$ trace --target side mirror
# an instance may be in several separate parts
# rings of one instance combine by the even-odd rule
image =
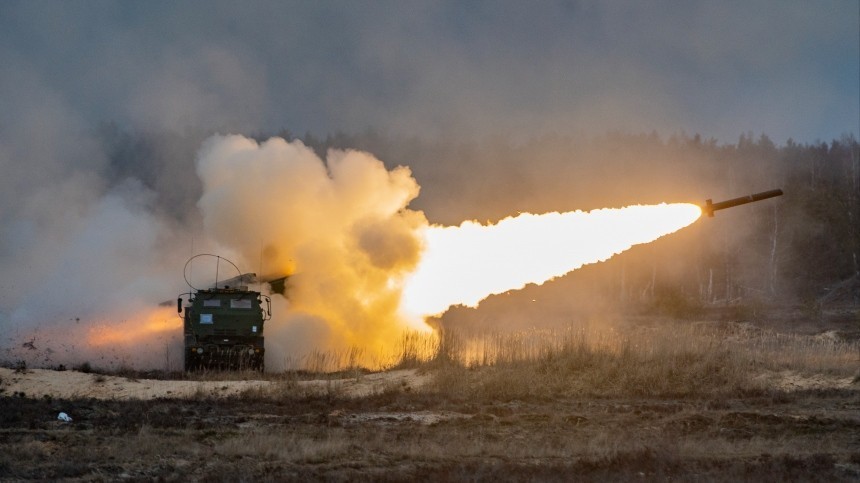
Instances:
[[[177,301],[177,307],[178,313],[182,314],[182,302],[183,300],[180,296]]]

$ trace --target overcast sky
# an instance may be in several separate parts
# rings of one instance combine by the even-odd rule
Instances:
[[[611,130],[698,134],[734,143],[742,132],[765,133],[778,142],[828,140],[860,131],[860,21],[857,1],[570,1],[340,1],[336,2],[162,1],[5,1],[0,6],[0,133],[25,118],[37,129],[40,119],[60,115],[63,126],[113,121],[133,126],[190,127],[253,133],[285,129],[322,135],[339,130],[355,133],[369,128],[397,134],[469,138],[478,136],[600,133]]]

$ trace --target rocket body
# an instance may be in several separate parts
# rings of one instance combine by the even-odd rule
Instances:
[[[753,194],[724,201],[713,203],[711,199],[706,200],[705,205],[702,207],[703,213],[709,217],[713,217],[715,211],[726,209],[745,204],[763,200],[783,195],[783,191],[779,189],[772,190]]]

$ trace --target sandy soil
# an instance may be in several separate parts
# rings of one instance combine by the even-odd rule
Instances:
[[[29,369],[21,371],[0,367],[0,395],[15,395],[23,393],[29,397],[49,397],[63,399],[93,398],[103,400],[125,400],[136,399],[145,400],[169,398],[179,399],[200,396],[211,396],[222,397],[233,396],[252,390],[264,392],[282,387],[285,381],[253,380],[220,380],[210,381],[135,379],[74,371],[59,371],[43,369]],[[300,387],[323,391],[334,390],[346,397],[364,397],[394,387],[401,389],[419,389],[426,384],[431,376],[412,370],[397,370],[388,372],[369,374],[350,378],[300,381],[290,382]],[[823,374],[805,375],[790,371],[768,371],[758,375],[754,378],[775,389],[786,391],[793,391],[852,388],[857,385],[853,378]]]
[[[0,367],[0,395],[24,394],[29,397],[40,398],[46,396],[63,399],[93,398],[103,400],[127,400],[134,399],[147,400],[165,398],[186,398],[196,396],[230,396],[253,390],[274,390],[283,385],[283,381],[249,380],[207,381],[134,379],[73,371],[60,371],[41,369],[29,369],[21,371]],[[397,370],[388,372],[362,375],[355,378],[302,381],[293,382],[300,387],[324,390],[334,389],[345,397],[361,397],[371,395],[392,387],[418,389],[426,383],[430,376],[418,374],[415,370]]]
[[[764,372],[755,377],[756,380],[763,381],[768,386],[785,392],[811,390],[836,389],[847,389],[859,387],[854,377],[842,377],[826,374],[816,374],[806,375],[798,373],[794,371],[785,370],[777,372],[773,371]]]

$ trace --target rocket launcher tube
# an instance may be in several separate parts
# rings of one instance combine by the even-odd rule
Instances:
[[[706,200],[705,204],[702,208],[703,212],[709,217],[713,217],[715,211],[721,210],[749,203],[783,195],[783,191],[780,189],[776,189],[768,191],[749,195],[715,203],[713,203],[711,199]]]

